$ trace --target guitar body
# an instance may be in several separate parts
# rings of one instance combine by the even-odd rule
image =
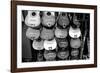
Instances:
[[[37,39],[39,38],[40,34],[40,30],[34,29],[33,29],[29,27],[26,31],[26,36],[27,38],[32,40]]]
[[[40,62],[44,60],[43,57],[43,53],[40,53],[40,51],[37,55],[37,61]]]
[[[58,24],[64,28],[66,28],[69,24],[70,23],[68,17],[67,13],[61,12],[63,13],[60,13],[58,21]]]
[[[67,29],[60,29],[57,27],[56,26],[55,32],[55,36],[58,38],[66,38],[68,34]]]
[[[55,23],[55,13],[53,12],[43,12],[42,21],[42,25],[48,27],[52,27]]]
[[[58,50],[57,56],[58,58],[63,60],[68,58],[69,54],[69,51],[67,50],[60,50],[59,52]]]
[[[81,45],[81,41],[78,37],[78,39],[72,39],[70,40],[70,44],[71,48],[79,48]]]
[[[44,46],[44,41],[43,40],[39,40],[38,42],[38,40],[34,40],[32,45],[35,50],[43,50]]]
[[[47,40],[55,38],[54,37],[54,33],[53,29],[48,29],[43,27],[43,29],[42,29],[40,37],[43,39]]]
[[[71,52],[71,56],[75,58],[76,56],[77,58],[79,54],[79,50],[77,49],[72,49]]]
[[[46,60],[47,61],[54,61],[56,57],[56,52],[52,51],[45,50],[44,53],[44,57]]]
[[[34,11],[30,10],[29,12],[28,10],[28,13],[25,19],[25,24],[30,27],[35,27],[39,26],[41,21],[40,20],[40,12],[38,11]]]
[[[74,28],[70,26],[69,31],[69,36],[72,38],[79,38],[81,36],[81,32],[80,28],[75,28],[74,30]]]
[[[66,48],[68,45],[68,40],[66,39],[57,39],[58,46],[61,48]]]
[[[73,22],[78,28],[81,24],[78,19],[78,18],[74,13],[73,20]]]
[[[57,43],[55,39],[52,40],[48,41],[50,40],[45,40],[44,42],[44,46],[45,50],[52,50],[56,49],[57,45]]]

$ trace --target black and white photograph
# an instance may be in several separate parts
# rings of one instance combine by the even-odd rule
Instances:
[[[97,33],[96,30],[97,26],[96,21],[96,6],[79,5],[69,4],[50,3],[32,2],[25,2],[21,1],[23,2],[14,2],[13,5],[15,7],[12,7],[12,41],[12,63],[14,63],[14,65],[12,65],[12,71],[20,72],[27,71],[36,71],[51,70],[66,69],[81,68],[96,67],[97,63],[97,55],[96,57],[97,52],[96,48],[97,48],[96,43],[97,39],[96,37]]]
[[[22,62],[36,62],[51,61],[72,60],[86,60],[90,58],[90,42],[89,44],[90,40],[90,34],[89,36],[90,30],[90,14],[88,13],[80,13],[66,12],[62,12],[46,11],[26,10],[22,10]]]

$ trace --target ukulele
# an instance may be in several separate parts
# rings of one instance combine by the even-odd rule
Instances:
[[[54,25],[55,23],[55,12],[49,12],[45,11],[43,12],[42,21],[42,25],[48,27],[50,27]]]
[[[70,23],[67,13],[64,12],[60,12],[58,18],[59,16],[58,23],[58,24],[64,28],[66,28],[69,24]]]
[[[67,29],[60,29],[57,27],[56,26],[55,32],[55,36],[58,38],[66,38],[68,34],[67,31]]]
[[[25,24],[30,27],[35,27],[39,26],[41,21],[40,20],[40,11],[35,11],[29,10],[27,15],[25,19]]]
[[[49,40],[54,38],[54,29],[48,29],[43,27],[42,31],[41,32],[40,37],[45,40]]]
[[[32,40],[37,39],[39,38],[40,34],[40,30],[34,29],[33,29],[29,27],[26,31],[26,36],[27,38]]]

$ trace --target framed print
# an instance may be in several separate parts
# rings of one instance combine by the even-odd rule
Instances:
[[[54,70],[65,69],[84,68],[97,67],[97,6],[85,5],[66,4],[58,3],[50,3],[38,2],[18,1],[11,1],[11,72],[22,72],[35,71]]]

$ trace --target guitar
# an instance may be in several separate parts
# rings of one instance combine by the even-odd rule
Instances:
[[[35,50],[43,50],[44,46],[44,41],[42,40],[34,40],[32,46]]]
[[[58,24],[64,28],[66,28],[69,24],[70,23],[67,13],[64,12],[60,12],[58,18],[59,16],[58,23]]]
[[[35,27],[39,26],[41,22],[40,19],[40,11],[35,11],[29,10],[27,15],[25,19],[25,24],[30,27]]]
[[[26,31],[26,36],[27,38],[32,40],[37,39],[39,38],[40,34],[40,30],[30,28],[29,26],[28,29]]]
[[[55,23],[55,12],[49,12],[45,11],[43,12],[42,21],[42,25],[48,27],[50,27],[54,25]]]
[[[63,60],[67,59],[69,55],[69,51],[67,50],[65,49],[67,48],[62,48],[62,49],[58,51],[57,56],[58,58]]]
[[[43,58],[43,54],[39,49],[39,53],[37,53],[37,61],[40,62],[44,60]]]
[[[73,28],[72,26],[70,26],[69,31],[69,36],[72,38],[79,38],[81,36],[81,32],[80,28],[77,27]]]
[[[58,37],[57,42],[58,46],[61,48],[67,48],[68,44],[68,40],[64,38],[63,39],[59,38]]]
[[[77,48],[75,48],[71,50],[71,53],[72,59],[78,59],[79,51]]]
[[[55,32],[55,36],[58,38],[66,38],[68,34],[67,29],[60,29],[57,27],[56,26]]]
[[[51,39],[53,40],[44,40],[44,46],[45,50],[52,50],[56,49],[57,45],[57,43],[55,39]]]
[[[43,27],[42,31],[41,32],[40,36],[42,39],[49,40],[54,38],[54,29],[48,29]]]
[[[76,14],[74,12],[73,18],[73,22],[76,26],[77,25],[78,28],[81,24],[79,19],[78,21],[78,18]]]
[[[44,57],[46,60],[47,61],[54,61],[56,57],[56,52],[54,51],[49,50],[45,50],[44,53]]]
[[[71,48],[79,48],[81,45],[81,41],[78,37],[77,39],[72,39],[70,40],[70,44]]]

